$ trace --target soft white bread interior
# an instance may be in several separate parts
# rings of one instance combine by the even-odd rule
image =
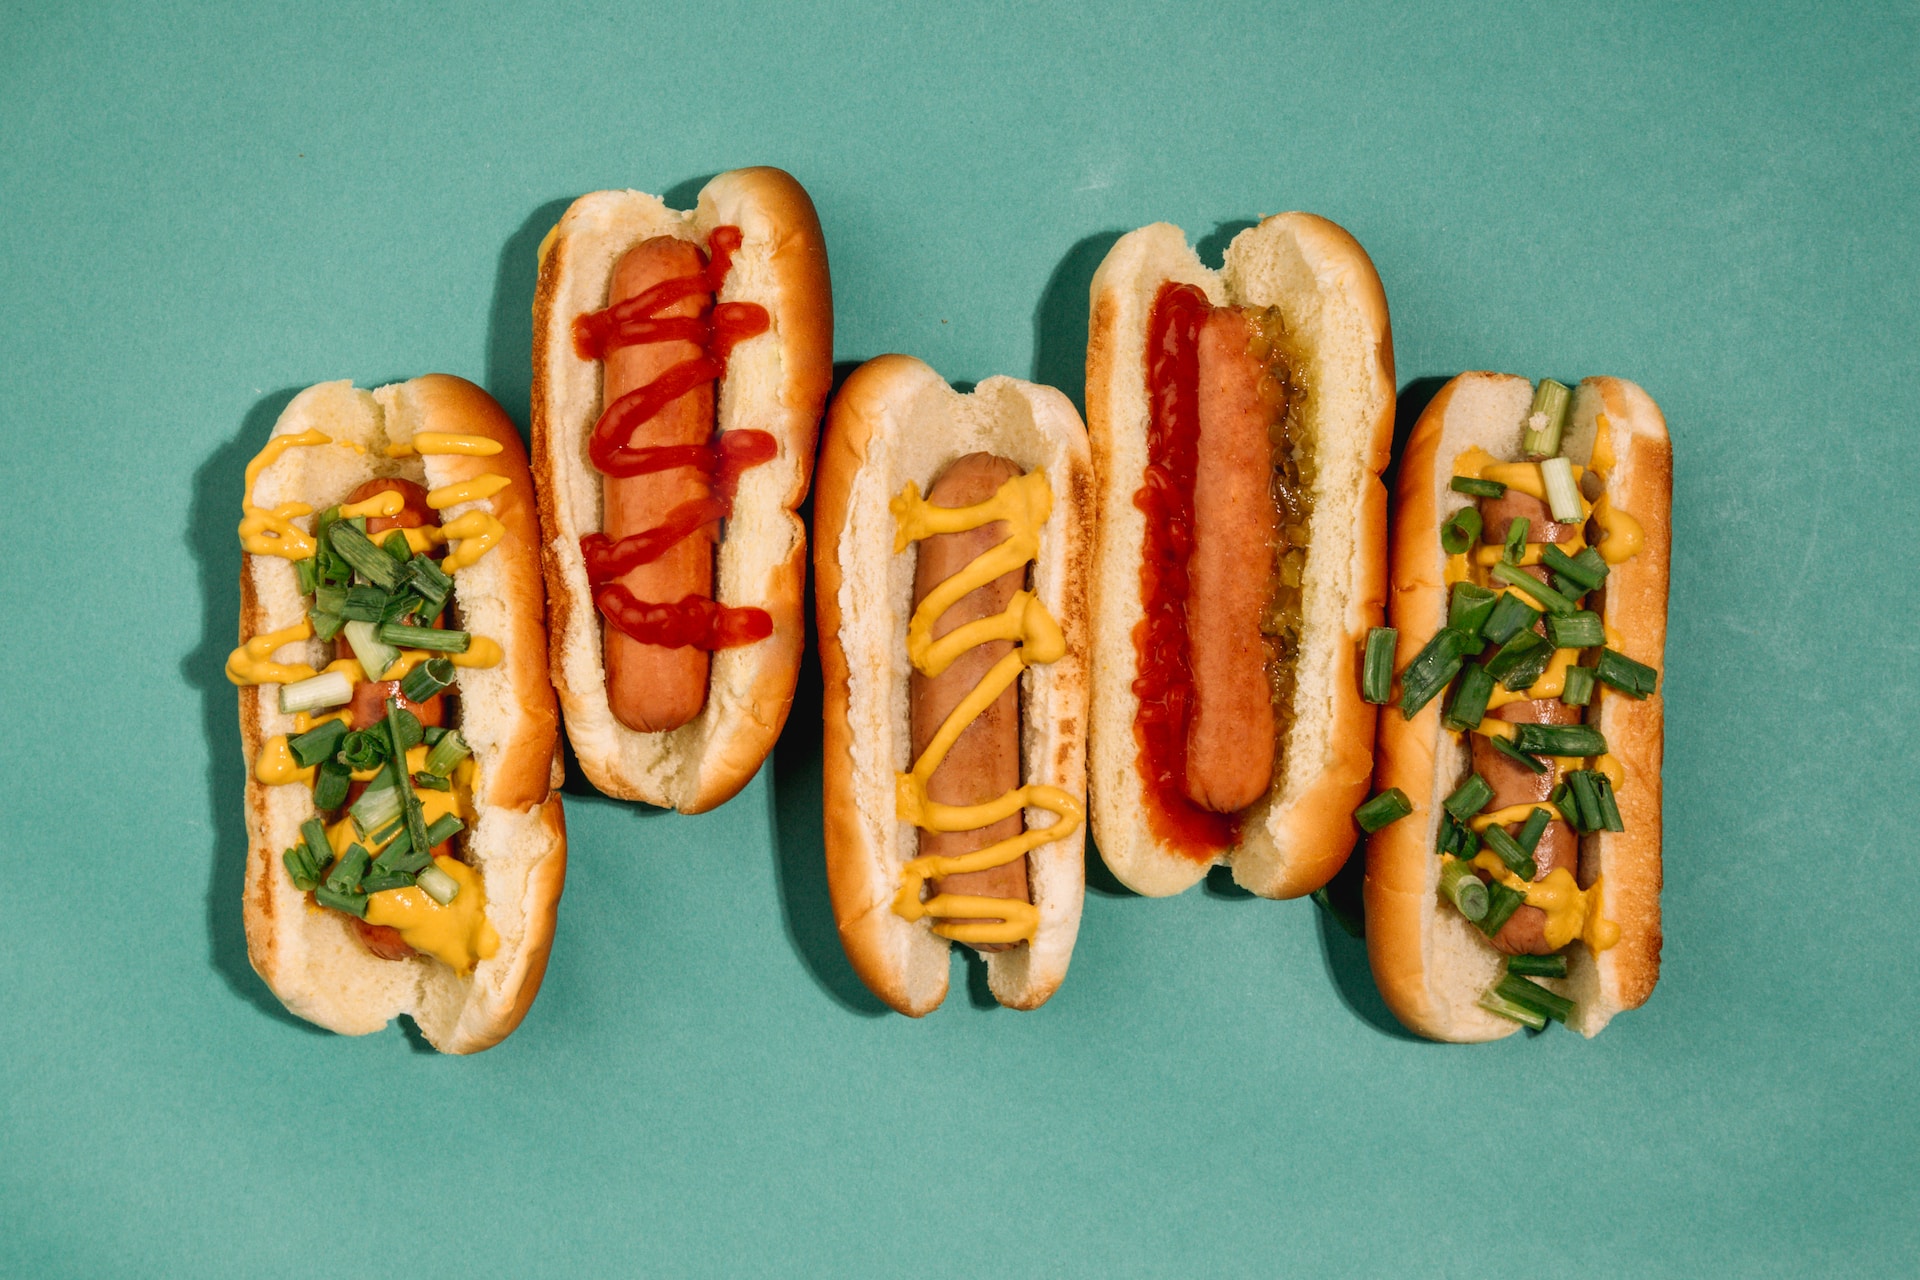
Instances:
[[[254,501],[265,508],[296,501],[324,511],[371,477],[402,477],[435,489],[485,472],[504,475],[510,485],[486,500],[449,507],[441,515],[449,521],[474,508],[490,511],[506,531],[492,551],[454,575],[453,603],[463,628],[498,641],[505,656],[495,667],[460,670],[455,725],[474,751],[476,812],[465,846],[484,887],[487,918],[499,935],[499,949],[465,976],[429,956],[389,962],[369,954],[342,914],[316,906],[292,882],[280,854],[300,839],[300,824],[316,815],[309,787],[261,784],[252,771],[263,742],[294,727],[279,709],[278,684],[239,689],[249,848],[243,911],[251,963],[291,1012],[337,1032],[360,1035],[380,1029],[396,1014],[408,1014],[435,1048],[457,1054],[488,1048],[516,1027],[537,993],[547,962],[565,870],[565,829],[555,770],[558,715],[546,671],[543,596],[532,482],[523,447],[510,421],[485,392],[461,379],[432,375],[368,392],[343,381],[315,385],[293,399],[274,426],[274,437],[318,429],[334,443],[289,449],[260,475]],[[246,554],[241,573],[241,640],[296,625],[306,613],[292,561]],[[385,448],[424,431],[487,436],[503,445],[496,456],[386,457]],[[325,642],[310,640],[284,646],[274,658],[321,667],[333,656]]]
[[[725,803],[751,779],[779,735],[791,704],[804,638],[805,529],[795,510],[807,495],[819,418],[831,382],[832,312],[825,246],[813,205],[797,181],[779,169],[757,168],[722,173],[704,187],[692,212],[669,209],[659,198],[633,191],[601,191],[579,198],[542,244],[533,323],[532,441],[544,531],[553,675],[576,757],[593,784],[610,795],[694,813]],[[773,618],[773,633],[761,642],[714,652],[707,701],[696,720],[669,733],[636,733],[613,716],[606,693],[601,618],[593,602],[580,545],[581,535],[602,530],[602,477],[589,461],[589,440],[603,408],[603,365],[577,355],[571,334],[576,316],[606,307],[612,268],[630,247],[655,236],[676,236],[704,246],[714,227],[738,225],[744,236],[718,301],[755,303],[768,310],[770,330],[733,348],[718,399],[718,429],[763,429],[778,441],[777,458],[744,472],[718,550],[714,597],[727,606],[762,608]]]
[[[1439,895],[1440,860],[1435,851],[1441,805],[1470,768],[1468,743],[1440,725],[1440,698],[1408,720],[1392,707],[1382,714],[1377,746],[1377,788],[1399,787],[1415,805],[1413,814],[1369,838],[1364,892],[1369,953],[1376,982],[1389,1008],[1414,1032],[1443,1041],[1483,1041],[1510,1035],[1518,1025],[1478,1008],[1479,998],[1498,978],[1503,957]],[[1603,875],[1602,914],[1621,926],[1621,942],[1595,959],[1581,945],[1569,948],[1569,978],[1544,983],[1577,1001],[1570,1025],[1591,1037],[1617,1012],[1643,1004],[1658,977],[1660,946],[1662,698],[1658,692],[1639,702],[1602,687],[1596,690],[1597,723],[1624,774],[1616,796],[1626,831],[1581,836],[1581,883]],[[1389,623],[1398,629],[1397,673],[1444,624],[1448,605],[1439,524],[1473,500],[1449,488],[1458,455],[1476,444],[1499,459],[1517,459],[1534,385],[1524,377],[1477,372],[1458,375],[1427,405],[1401,459],[1396,498]],[[1636,517],[1646,533],[1642,552],[1611,568],[1601,600],[1602,620],[1620,636],[1626,656],[1660,669],[1663,660],[1670,542],[1671,456],[1664,418],[1650,397],[1630,381],[1592,377],[1576,388],[1563,448],[1566,455],[1584,466],[1592,457],[1599,417],[1604,413],[1615,460],[1604,489],[1614,507]]]
[[[1379,623],[1385,576],[1386,494],[1378,478],[1391,449],[1395,391],[1391,336],[1385,295],[1366,252],[1343,228],[1311,214],[1286,212],[1236,235],[1217,274],[1204,267],[1179,228],[1158,223],[1127,234],[1114,245],[1092,280],[1086,395],[1097,483],[1098,549],[1095,556],[1091,788],[1093,834],[1101,855],[1117,877],[1138,893],[1157,896],[1181,892],[1204,876],[1209,866],[1165,844],[1151,831],[1138,763],[1135,628],[1143,616],[1140,575],[1146,516],[1133,504],[1147,463],[1146,334],[1156,295],[1167,281],[1197,285],[1215,305],[1277,307],[1304,360],[1292,373],[1306,393],[1304,424],[1317,458],[1292,723],[1278,780],[1244,817],[1241,843],[1221,856],[1242,886],[1268,897],[1294,897],[1322,886],[1341,867],[1357,836],[1350,814],[1365,797],[1371,768],[1374,709],[1359,696],[1358,662],[1367,629]]]
[[[1063,628],[1067,654],[1056,662],[1029,667],[1021,678],[1021,783],[1050,785],[1084,798],[1088,611],[1086,588],[1092,520],[1092,472],[1085,431],[1070,402],[1055,389],[1005,377],[990,378],[963,397],[919,360],[891,354],[866,363],[846,381],[829,414],[815,490],[816,602],[824,681],[824,811],[828,883],[843,946],[860,979],[893,1008],[917,1017],[940,1005],[948,988],[950,943],[932,932],[930,920],[908,922],[891,909],[906,863],[917,855],[917,829],[896,816],[896,774],[911,768],[907,636],[916,557],[894,551],[895,523],[888,503],[911,480],[924,492],[954,459],[982,450],[1046,474],[1054,500],[1030,574],[1030,587]],[[1029,881],[1040,919],[1033,942],[986,956],[991,990],[1002,1005],[1034,1009],[1052,995],[1066,974],[1082,910],[1085,825],[1029,853]],[[1028,809],[1028,826],[1055,821],[1047,811]]]

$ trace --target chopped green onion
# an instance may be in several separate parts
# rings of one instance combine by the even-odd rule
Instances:
[[[1533,631],[1523,631],[1510,639],[1486,664],[1487,674],[1511,691],[1518,692],[1528,689],[1537,681],[1552,658],[1553,645]]]
[[[1405,717],[1410,719],[1449,683],[1457,673],[1464,657],[1475,642],[1474,638],[1448,628],[1442,628],[1416,656],[1401,675],[1402,693],[1400,705]]]
[[[459,732],[449,730],[432,745],[425,760],[425,767],[427,771],[442,777],[449,776],[458,763],[472,753]]]
[[[342,740],[337,759],[352,770],[361,771],[377,767],[387,759],[388,751],[386,739],[382,733],[372,729],[350,732]]]
[[[1531,755],[1518,750],[1510,740],[1504,737],[1494,736],[1488,738],[1495,750],[1535,774],[1542,774],[1548,772],[1548,765]]]
[[[1497,593],[1470,582],[1461,581],[1453,586],[1449,606],[1448,626],[1465,634],[1479,635],[1492,613],[1499,597]]]
[[[330,532],[330,541],[333,548],[355,571],[380,588],[391,592],[399,581],[400,569],[393,559],[372,543],[370,539],[350,522],[343,522],[333,526]]]
[[[1594,669],[1596,679],[1636,699],[1643,698],[1655,690],[1658,674],[1655,669],[1625,656],[1610,648],[1602,648]]]
[[[338,611],[344,619],[377,623],[382,620],[386,608],[393,598],[378,587],[358,585],[346,589]]]
[[[446,778],[424,771],[420,771],[411,774],[411,781],[416,788],[427,789],[439,791],[449,791],[452,783]]]
[[[304,845],[293,845],[283,851],[283,861],[296,888],[303,892],[314,890],[320,884],[320,869],[314,866],[311,858]]]
[[[1456,819],[1463,823],[1483,810],[1493,797],[1493,788],[1476,771],[1446,798],[1442,807]]]
[[[1598,830],[1603,822],[1594,772],[1576,769],[1567,773],[1565,779],[1568,791],[1568,802],[1562,811],[1567,814],[1578,831],[1587,832]]]
[[[317,566],[314,558],[306,558],[295,562],[296,580],[299,593],[303,596],[310,596],[315,593],[317,586]]]
[[[1519,567],[1504,562],[1491,565],[1490,576],[1532,597],[1549,613],[1562,615],[1577,612],[1577,607],[1573,601]]]
[[[376,870],[369,873],[362,883],[362,891],[369,895],[386,890],[413,886],[415,882],[414,875],[406,872],[396,871],[380,871]]]
[[[1552,817],[1551,812],[1544,807],[1534,807],[1530,812],[1520,831],[1514,837],[1516,842],[1531,855],[1537,850],[1538,843]]]
[[[1488,990],[1478,1001],[1479,1007],[1535,1031],[1544,1030],[1548,1021],[1545,1016],[1529,1008],[1519,1005],[1500,996],[1493,990]]]
[[[1443,549],[1450,555],[1462,554],[1475,544],[1482,531],[1482,517],[1477,508],[1470,505],[1455,511],[1441,526],[1440,535]]]
[[[430,748],[436,745],[451,731],[444,726],[423,726],[422,741]]]
[[[354,842],[334,865],[325,880],[326,886],[338,894],[356,891],[369,865],[370,856],[364,846]]]
[[[1558,995],[1529,979],[1510,972],[1494,987],[1494,993],[1509,1001],[1563,1023],[1574,1010],[1574,1002]]]
[[[1557,575],[1579,586],[1582,592],[1599,587],[1606,577],[1607,569],[1604,561],[1590,548],[1585,549],[1578,557],[1570,557],[1556,545],[1549,544],[1542,549],[1541,563]],[[1598,564],[1598,572],[1593,572],[1593,565],[1587,562],[1588,555]]]
[[[322,585],[315,590],[315,609],[337,614],[341,614],[349,597],[350,586]]]
[[[300,829],[303,842],[311,858],[317,866],[323,869],[333,862],[334,856],[323,822],[317,817],[303,821]]]
[[[1442,865],[1440,880],[1441,892],[1467,920],[1476,922],[1484,918],[1490,905],[1489,895],[1485,883],[1475,874],[1470,864],[1457,858]]]
[[[402,813],[414,848],[424,850],[431,848],[419,799],[407,781],[406,751],[421,740],[421,726],[419,720],[392,699],[387,699],[388,714],[384,722],[392,744],[393,754],[391,763],[396,791],[400,793]]]
[[[1594,781],[1598,795],[1601,813],[1600,825],[1607,831],[1616,833],[1624,831],[1624,823],[1618,808],[1610,777],[1594,770]]]
[[[378,681],[399,657],[398,649],[378,638],[375,624],[366,621],[354,620],[346,622],[343,628],[347,640],[367,677]]]
[[[389,785],[369,786],[349,809],[349,814],[362,838],[375,838],[375,833],[388,825],[400,814],[402,806],[401,792],[405,789]]]
[[[1444,708],[1442,719],[1443,726],[1457,732],[1470,732],[1484,717],[1493,686],[1493,679],[1484,665],[1471,664],[1466,666],[1452,698]]]
[[[345,621],[336,614],[329,613],[315,610],[309,614],[315,637],[323,641],[331,641],[340,633]]]
[[[1567,976],[1567,957],[1562,952],[1546,955],[1516,955],[1508,958],[1507,973],[1536,977],[1563,978]]]
[[[289,740],[289,750],[297,764],[303,767],[314,766],[335,755],[339,748],[340,741],[348,731],[345,722],[334,718]]]
[[[402,759],[406,751],[421,743],[424,728],[418,718],[394,699],[388,698],[387,703],[389,722],[400,731],[392,736],[396,746],[395,759]]]
[[[1515,635],[1532,628],[1543,616],[1541,612],[1531,607],[1526,600],[1514,593],[1508,592],[1500,595],[1490,616],[1481,628],[1482,638],[1495,645],[1503,645]]]
[[[1525,893],[1496,881],[1487,885],[1489,905],[1486,915],[1476,922],[1477,927],[1488,937],[1493,937],[1525,901]]]
[[[1561,699],[1565,705],[1583,707],[1590,703],[1595,681],[1593,669],[1581,666],[1569,666],[1565,673],[1565,681]]]
[[[1562,523],[1581,523],[1583,516],[1581,498],[1577,483],[1573,477],[1570,460],[1561,455],[1544,459],[1539,465],[1547,496],[1547,502],[1554,521]]]
[[[452,585],[452,579],[428,556],[416,554],[408,564],[408,584],[424,603],[423,616],[435,617],[443,610]]]
[[[400,621],[408,617],[414,616],[421,607],[420,599],[410,592],[403,591],[390,599],[379,620],[382,623]]]
[[[367,896],[362,892],[338,892],[323,883],[315,891],[315,898],[320,904],[364,919],[367,907]]]
[[[389,644],[440,652],[463,653],[470,647],[471,637],[469,632],[388,622],[381,625],[378,631],[379,639]]]
[[[1450,479],[1450,487],[1453,491],[1477,498],[1497,498],[1503,496],[1507,487],[1504,483],[1479,478],[1455,475]]]
[[[350,702],[352,698],[352,682],[343,671],[321,672],[314,676],[281,686],[279,699],[281,712],[289,715],[334,707]]]
[[[1517,723],[1514,728],[1513,745],[1518,751],[1530,754],[1569,757],[1603,756],[1608,750],[1605,736],[1596,728],[1586,724],[1556,725]]]
[[[1480,842],[1476,834],[1465,824],[1456,820],[1451,814],[1443,812],[1440,819],[1439,830],[1436,840],[1436,852],[1450,854],[1456,858],[1469,859],[1478,851]]]
[[[321,763],[314,787],[313,800],[316,808],[323,810],[337,809],[345,800],[351,783],[350,770],[336,759],[330,759]]]
[[[448,905],[459,893],[460,886],[454,878],[436,866],[429,866],[418,873],[417,882],[419,887],[442,906]]]
[[[372,866],[376,874],[396,874],[413,875],[432,861],[430,851],[416,852],[407,833],[402,829],[393,840],[383,850]]]
[[[1589,547],[1584,549],[1571,559],[1581,576],[1580,580],[1587,581],[1595,588],[1605,581],[1610,571],[1610,567],[1596,549]]]
[[[1546,620],[1547,635],[1556,648],[1573,649],[1601,646],[1605,643],[1604,626],[1598,614],[1585,610],[1563,615],[1549,615]]]
[[[1553,379],[1542,378],[1536,386],[1532,406],[1522,437],[1522,452],[1531,457],[1546,457],[1559,452],[1562,434],[1571,398],[1569,388]]]
[[[1365,644],[1362,677],[1362,696],[1365,701],[1375,704],[1384,704],[1390,701],[1394,654],[1398,630],[1387,627],[1374,627],[1369,630]]]
[[[416,704],[421,704],[441,693],[454,683],[455,670],[450,660],[442,658],[433,658],[415,667],[400,681],[400,691],[403,697]]]
[[[1523,879],[1531,881],[1538,872],[1537,864],[1530,851],[1524,848],[1499,823],[1491,823],[1481,833],[1481,838],[1488,849],[1495,853],[1508,868]]]
[[[464,829],[465,825],[462,820],[451,814],[443,814],[426,828],[428,849],[436,847],[450,839]]]
[[[1519,564],[1524,555],[1527,534],[1531,521],[1526,517],[1515,517],[1510,521],[1509,528],[1504,541],[1502,560],[1505,564],[1514,565]]]
[[[1413,813],[1413,806],[1403,791],[1396,787],[1390,788],[1368,800],[1354,811],[1353,818],[1362,830],[1371,834]]]
[[[378,545],[399,564],[403,566],[407,564],[412,554],[411,549],[405,534],[395,529]]]

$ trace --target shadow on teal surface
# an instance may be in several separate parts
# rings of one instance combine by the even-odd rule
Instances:
[[[532,306],[537,283],[539,244],[572,202],[570,197],[559,197],[539,206],[501,246],[487,332],[484,387],[508,413],[525,436],[530,428]]]

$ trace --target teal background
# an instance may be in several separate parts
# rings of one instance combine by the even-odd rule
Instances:
[[[0,479],[0,706],[0,1274],[514,1274],[1910,1274],[1920,1250],[1915,721],[1913,396],[1919,370],[1920,14],[1914,5],[1319,6],[451,5],[8,6],[0,19]],[[1116,233],[1159,218],[1181,223],[1213,257],[1246,219],[1302,207],[1350,227],[1385,279],[1408,407],[1462,368],[1635,378],[1663,404],[1674,432],[1676,529],[1668,662],[1666,968],[1650,1003],[1589,1044],[1561,1030],[1472,1049],[1411,1041],[1383,1010],[1355,943],[1308,904],[1251,900],[1220,878],[1171,902],[1128,896],[1096,864],[1071,978],[1039,1013],[998,1010],[960,963],[948,1005],[920,1023],[880,1013],[837,951],[821,872],[817,666],[770,766],[723,811],[690,820],[567,790],[573,856],[546,988],[516,1036],[474,1060],[441,1059],[405,1030],[343,1040],[290,1019],[247,966],[239,911],[242,759],[222,660],[234,641],[240,472],[295,389],[340,376],[369,386],[438,369],[479,380],[525,425],[534,246],[573,196],[624,184],[689,200],[708,174],[751,162],[789,167],[813,192],[830,242],[841,362],[906,350],[962,382],[1010,371],[1081,392],[1087,278]]]

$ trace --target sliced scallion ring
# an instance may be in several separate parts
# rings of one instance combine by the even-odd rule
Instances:
[[[460,891],[459,883],[450,875],[436,866],[429,865],[418,872],[416,879],[417,885],[439,904],[445,906],[451,903]]]

